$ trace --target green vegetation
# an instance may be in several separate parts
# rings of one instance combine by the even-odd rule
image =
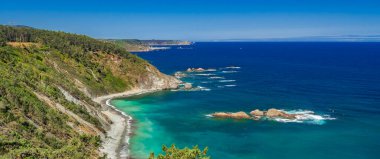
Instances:
[[[88,111],[84,106],[67,99],[61,89],[80,101],[89,105],[94,110],[100,110],[100,106],[92,101],[92,97],[105,94],[124,91],[133,87],[147,74],[146,67],[154,67],[138,57],[129,53],[122,48],[109,42],[100,41],[86,36],[44,30],[40,30],[27,27],[0,26],[0,156],[7,158],[99,158],[98,148],[100,144],[100,138],[96,132],[66,113],[58,110],[55,106],[59,105],[72,112],[98,129],[104,132],[101,120],[97,115],[96,111]]]
[[[165,153],[163,154],[159,154],[156,158],[157,159],[208,159],[211,157],[207,156],[208,147],[207,149],[207,147],[203,150],[199,149],[198,146],[194,146],[193,148],[188,148],[186,147],[182,149],[177,148],[174,144],[169,147],[169,148],[164,145],[163,144],[162,151]],[[155,155],[152,152],[149,158],[150,159],[155,159]]]
[[[146,51],[150,50],[150,46],[155,45],[188,45],[192,43],[188,41],[170,40],[146,40],[128,39],[106,39],[102,41],[113,43],[129,51]]]
[[[100,135],[106,130],[102,129],[109,124],[108,120],[100,117],[101,106],[91,100],[96,96],[125,91],[147,81],[147,75],[154,73],[158,75],[158,70],[142,59],[127,52],[124,48],[114,44],[113,42],[101,41],[82,35],[36,29],[22,26],[17,27],[5,26],[0,26],[0,158],[99,158]],[[185,148],[181,150],[173,146],[169,148],[164,147],[165,156],[160,154],[157,158],[184,156],[181,158],[206,158],[206,150],[200,151],[196,146],[192,149]]]

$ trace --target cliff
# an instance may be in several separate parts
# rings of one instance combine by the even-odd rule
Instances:
[[[99,150],[102,140],[106,139],[116,121],[109,108],[93,100],[100,96],[136,89],[158,90],[176,88],[180,81],[173,77],[161,73],[153,66],[144,60],[129,53],[123,48],[111,43],[97,40],[83,35],[72,34],[21,27],[0,26],[0,150],[0,155],[9,158],[97,158],[103,155]]]

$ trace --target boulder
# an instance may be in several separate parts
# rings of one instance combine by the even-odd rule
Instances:
[[[295,119],[296,117],[296,115],[294,114],[288,114],[280,110],[272,108],[273,109],[269,109],[266,113],[266,116],[272,118],[277,118],[275,117],[280,118],[291,119]]]
[[[240,119],[247,119],[251,118],[248,114],[242,111],[234,113],[231,113],[231,118]]]
[[[249,113],[253,116],[255,116],[260,117],[265,115],[264,112],[259,110],[260,109],[256,109],[252,111]]]
[[[187,72],[193,72],[193,69],[195,68],[189,68],[188,67]]]
[[[184,83],[184,89],[191,89],[192,88],[192,84],[190,83]]]
[[[283,112],[282,111],[277,109],[272,108],[270,109],[266,112],[266,116],[269,117],[280,117]]]
[[[223,112],[217,112],[212,114],[210,114],[214,117],[226,118],[230,117],[230,114]]]

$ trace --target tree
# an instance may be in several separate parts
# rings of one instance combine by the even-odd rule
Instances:
[[[198,146],[194,146],[194,147],[190,149],[191,148],[186,147],[182,149],[177,148],[174,144],[169,147],[169,148],[165,145],[162,146],[162,150],[164,153],[165,154],[160,154],[155,158],[155,157],[154,153],[151,153],[149,159],[209,159],[211,158],[208,156],[207,155],[208,148],[207,147],[202,150],[200,150]]]

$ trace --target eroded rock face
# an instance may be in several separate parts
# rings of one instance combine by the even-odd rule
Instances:
[[[146,69],[147,71],[145,75],[141,77],[137,83],[139,88],[142,89],[153,89],[157,90],[170,89],[177,89],[182,82],[173,76],[166,75],[158,71],[155,67],[151,66],[147,66]]]
[[[219,112],[215,113],[212,114],[213,117],[226,118],[241,119],[248,119],[252,118],[246,113],[241,111],[240,112],[232,113]]]

